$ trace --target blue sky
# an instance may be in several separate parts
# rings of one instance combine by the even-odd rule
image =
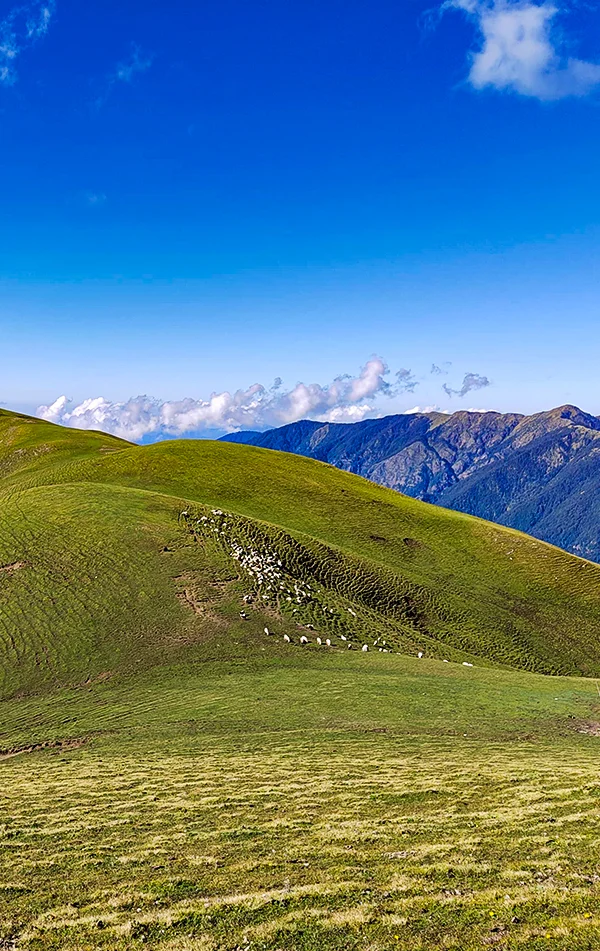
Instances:
[[[0,405],[27,411],[53,405],[48,417],[74,425],[97,425],[139,438],[269,426],[303,415],[341,420],[420,407],[477,407],[530,412],[572,401],[598,414],[600,198],[600,37],[598,5],[471,0],[444,3],[337,0],[205,4],[180,1],[25,2],[0,4],[0,197]]]

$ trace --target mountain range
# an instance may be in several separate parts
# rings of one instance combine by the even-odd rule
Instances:
[[[491,412],[421,413],[395,415],[348,424],[326,423],[304,420],[262,433],[252,432],[229,434],[224,440],[305,455],[359,475],[417,499],[450,508],[515,528],[589,559],[600,562],[600,419],[569,404],[533,415]]]

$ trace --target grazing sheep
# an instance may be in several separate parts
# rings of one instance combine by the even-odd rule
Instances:
[[[362,651],[365,652],[369,651],[368,650],[368,645],[366,644],[365,643],[362,647]]]
[[[318,645],[322,645],[322,641],[320,637],[318,637],[317,636],[316,641]]]
[[[289,636],[290,635],[285,634],[283,636],[284,641],[288,643],[292,642]]]
[[[419,659],[422,659],[423,657],[424,656],[422,651],[419,651],[417,656],[418,656]]]
[[[340,635],[341,639],[341,640],[346,641],[347,641],[347,640],[346,636],[342,635]]]
[[[272,631],[271,633],[267,626],[264,627],[264,632],[267,636],[271,635]]]
[[[468,662],[463,662],[462,666],[473,667],[473,664]]]
[[[240,618],[245,620],[249,618],[249,616],[245,611],[241,611],[240,614]]]
[[[328,637],[325,642],[326,644],[326,646],[330,647],[331,645],[331,641]]]
[[[306,636],[302,635],[300,638],[300,643],[302,644],[306,644],[308,643],[308,639]]]

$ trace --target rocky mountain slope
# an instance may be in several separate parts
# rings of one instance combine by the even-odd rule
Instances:
[[[600,419],[568,405],[534,415],[465,412],[398,415],[351,424],[338,424],[303,421],[263,433],[232,434],[224,439],[311,456],[413,497],[488,519],[523,531],[592,560],[600,561]]]

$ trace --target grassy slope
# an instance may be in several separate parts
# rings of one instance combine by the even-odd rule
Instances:
[[[562,664],[595,665],[598,570],[547,546],[461,515],[421,505],[312,461],[224,444],[167,444],[157,447],[100,452],[103,437],[75,434],[77,459],[67,449],[28,455],[26,466],[6,472],[0,492],[0,566],[22,560],[24,567],[0,574],[4,699],[0,706],[0,946],[24,949],[132,949],[144,944],[169,951],[214,951],[243,948],[294,951],[505,948],[600,948],[596,871],[599,858],[597,756],[599,700],[595,682],[392,655],[342,651],[335,635],[347,605],[354,605],[361,634],[371,625],[409,639],[408,620],[385,607],[399,573],[424,618],[432,601],[473,631],[482,652],[501,647],[508,623],[524,625],[525,663],[540,663],[559,650]],[[297,642],[296,620],[287,608],[249,606],[250,621],[239,619],[242,583],[220,538],[196,537],[177,524],[177,514],[190,502],[199,512],[213,504],[239,513],[230,531],[291,548],[290,571],[325,566],[319,590],[334,609],[334,650],[283,644],[284,630]],[[329,556],[317,539],[334,544],[335,572],[329,573]],[[71,436],[44,428],[44,443]],[[372,607],[373,576],[382,611]],[[274,639],[261,634],[266,622],[278,632]],[[347,577],[368,580],[357,592]]]
[[[52,467],[66,460],[70,462],[120,449],[130,444],[101,432],[70,430],[21,414],[17,414],[0,409],[0,481],[5,482],[17,482],[22,478],[26,478]]]
[[[130,490],[141,506],[140,490],[154,494],[153,506],[164,505],[163,540],[173,537],[176,505],[189,501],[226,510],[273,524],[309,545],[315,539],[341,550],[350,560],[348,572],[367,566],[372,590],[388,589],[391,577],[402,581],[405,596],[411,599],[417,619],[411,634],[406,625],[397,647],[411,651],[421,648],[443,657],[454,649],[495,662],[544,672],[598,674],[600,670],[600,568],[519,533],[457,513],[424,504],[312,460],[229,443],[184,441],[129,448],[49,465],[8,480],[7,487],[56,483],[55,493],[65,493],[64,484],[72,483],[70,491],[90,497],[89,484]],[[89,509],[84,531],[95,517],[100,533],[108,504]],[[123,534],[116,545],[128,560],[127,547]],[[348,586],[339,596],[353,597]],[[26,511],[35,497],[20,505]],[[38,487],[41,499],[49,491]]]

